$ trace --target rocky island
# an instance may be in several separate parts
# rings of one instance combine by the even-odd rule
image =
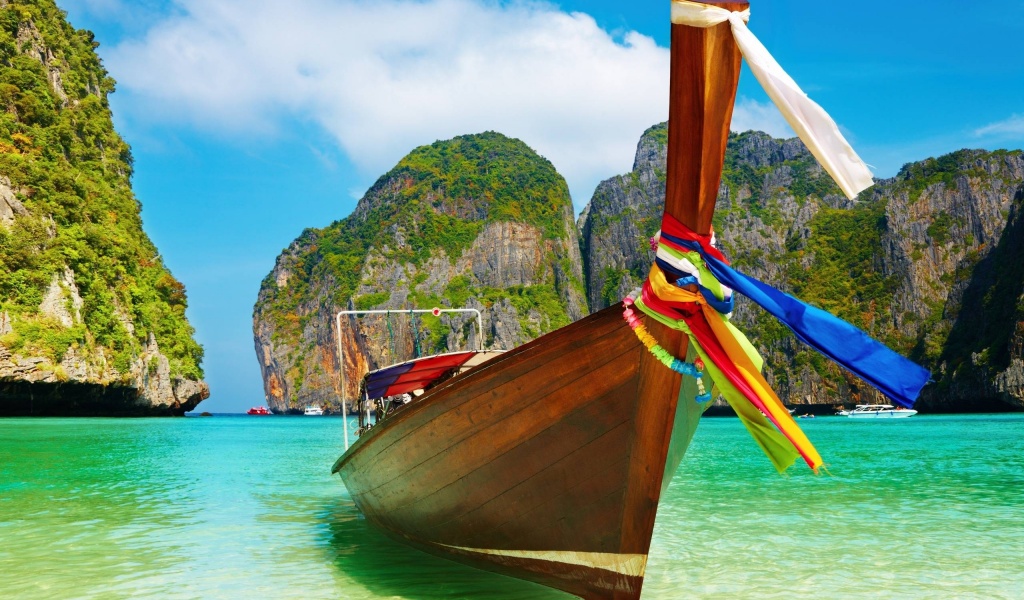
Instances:
[[[489,132],[459,137],[415,149],[370,188],[351,215],[324,228],[307,230],[279,256],[272,272],[264,279],[253,313],[254,340],[269,405],[274,412],[298,412],[308,403],[339,411],[340,381],[333,318],[342,309],[394,309],[393,317],[348,318],[342,331],[349,398],[355,397],[359,378],[368,370],[423,354],[463,349],[509,349],[584,316],[587,306],[576,230],[568,188],[551,163],[518,140]],[[473,307],[482,312],[484,339],[478,341],[475,320],[467,315],[413,318],[402,308]]]
[[[0,205],[0,415],[181,415],[210,395],[200,365],[203,353],[184,314],[187,302],[184,286],[171,275],[142,227],[139,204],[131,189],[132,159],[129,147],[114,130],[107,97],[115,88],[95,51],[97,45],[90,32],[73,28],[52,0],[25,2],[0,0]]]
[[[1024,409],[1024,244],[1021,231],[1024,202],[1024,156],[1021,151],[966,150],[905,165],[895,177],[879,181],[853,201],[847,200],[798,139],[781,140],[753,131],[730,136],[714,222],[720,246],[738,269],[843,318],[932,371],[935,382],[925,387],[918,406],[927,411],[978,411]],[[653,258],[643,241],[659,228],[657,209],[665,189],[666,129],[663,123],[648,130],[639,143],[633,171],[601,183],[580,219],[584,264],[591,311],[610,305],[643,280]],[[741,297],[733,319],[764,355],[766,376],[784,403],[812,406],[824,413],[841,404],[886,402],[877,391],[803,345],[780,323]]]
[[[416,149],[371,188],[352,215],[323,229],[309,229],[284,252],[263,284],[254,311],[255,343],[269,403],[277,410],[296,410],[309,401],[336,407],[340,393],[332,317],[341,308],[386,308],[396,310],[395,320],[352,320],[345,329],[347,372],[356,374],[411,357],[418,337],[413,319],[396,317],[402,308],[467,305],[485,311],[486,347],[508,348],[618,301],[645,278],[653,257],[646,240],[658,229],[661,200],[665,192],[666,125],[651,127],[639,140],[633,171],[602,182],[574,225],[564,184],[551,165],[520,142],[494,133],[466,136]],[[1021,151],[964,150],[906,165],[894,178],[882,180],[850,202],[797,139],[782,140],[754,131],[731,135],[714,224],[721,246],[737,268],[842,317],[933,371],[935,382],[926,387],[918,406],[927,411],[979,411],[1024,409],[1024,241],[1020,211],[1024,202],[1024,158]],[[766,376],[784,402],[808,412],[831,412],[835,406],[885,401],[873,388],[801,345],[786,328],[741,298],[733,318],[765,356]],[[443,318],[426,324],[429,351],[458,350],[476,342],[468,320]]]

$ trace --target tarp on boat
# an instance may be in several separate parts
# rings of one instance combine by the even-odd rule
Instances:
[[[365,378],[365,386],[368,398],[378,398],[398,395],[424,389],[438,379],[455,370],[461,370],[482,363],[500,352],[487,352],[465,351],[423,357],[394,365],[368,373]]]

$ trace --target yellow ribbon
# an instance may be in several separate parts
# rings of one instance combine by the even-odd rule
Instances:
[[[668,282],[662,270],[655,265],[651,270],[648,280],[655,295],[662,300],[672,302],[697,302],[713,332],[737,370],[757,396],[785,438],[775,435],[764,415],[736,388],[728,380],[718,368],[711,368],[713,364],[704,353],[687,327],[686,332],[700,352],[710,375],[757,442],[781,472],[791,465],[796,456],[791,452],[781,452],[787,446],[797,449],[816,472],[823,463],[821,457],[789,413],[760,372],[762,359],[744,335],[708,304],[701,293],[677,287]],[[683,329],[677,325],[669,325],[677,329]],[[676,322],[685,326],[682,321]]]

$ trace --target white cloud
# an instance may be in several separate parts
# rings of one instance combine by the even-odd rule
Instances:
[[[737,100],[734,110],[731,125],[731,130],[738,132],[753,130],[763,131],[776,138],[792,138],[795,134],[775,105],[769,102],[762,103],[751,99],[741,97]]]
[[[149,29],[143,38],[123,42],[106,54],[105,63],[131,100],[125,108],[134,111],[133,121],[187,123],[201,128],[230,132],[274,133],[290,117],[312,122],[328,131],[356,165],[372,176],[386,171],[413,147],[462,134],[493,130],[521,139],[552,161],[568,182],[577,206],[586,203],[597,181],[629,170],[640,132],[667,117],[669,52],[647,37],[631,31],[617,41],[584,13],[566,13],[544,3],[501,4],[476,0],[376,0],[181,0],[174,14]],[[755,101],[740,101],[734,117],[735,129],[758,128],[778,136],[786,128],[780,117]]]
[[[1013,114],[1008,118],[998,122],[993,123],[975,130],[974,135],[978,137],[1015,137],[1024,135],[1024,115]]]

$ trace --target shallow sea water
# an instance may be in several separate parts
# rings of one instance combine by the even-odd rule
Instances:
[[[388,598],[411,599],[484,598],[502,600],[568,598],[564,594],[428,556],[384,537],[359,517],[340,479],[328,472],[341,450],[343,422],[340,418],[216,416],[175,419],[0,419],[0,598]],[[1009,415],[925,416],[890,422],[858,422],[836,416],[799,421],[828,464],[830,475],[815,476],[798,464],[785,476],[777,475],[735,418],[706,418],[660,506],[643,598],[1024,598],[1024,414]]]

